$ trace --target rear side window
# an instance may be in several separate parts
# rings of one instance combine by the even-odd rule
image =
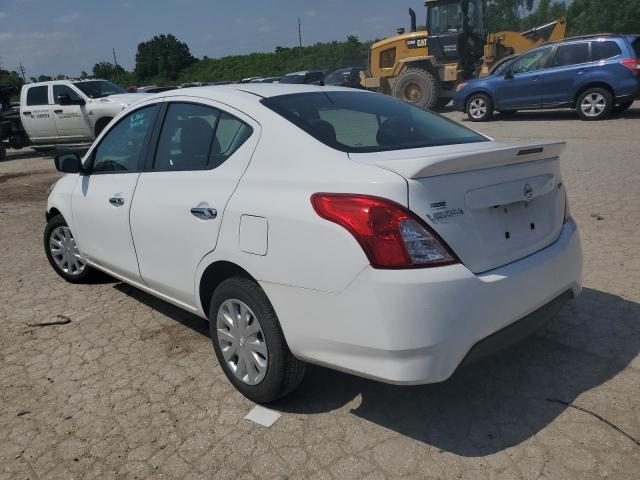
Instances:
[[[589,42],[584,42],[575,44],[561,45],[557,47],[552,63],[551,68],[568,66],[586,63],[590,62],[589,47]]]
[[[599,61],[615,57],[622,53],[619,47],[616,42],[610,41],[596,41],[591,43],[592,61]]]
[[[44,85],[45,86],[38,86],[29,88],[27,92],[27,105],[30,106],[44,105],[48,105],[48,86]]]
[[[341,151],[357,153],[364,152],[372,152],[487,141],[485,137],[452,121],[433,113],[416,107],[388,96],[362,92],[346,92],[326,91],[275,96],[261,100],[263,104],[288,120],[324,144]]]
[[[153,169],[157,171],[182,171],[212,169],[222,165],[242,144],[250,136],[252,129],[243,122],[228,114],[212,107],[187,103],[172,103],[167,110],[159,140],[154,161]]]

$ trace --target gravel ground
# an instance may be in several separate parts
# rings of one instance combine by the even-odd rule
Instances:
[[[572,112],[533,113],[473,126],[500,141],[567,140],[569,148],[561,161],[574,215],[581,229],[585,255],[584,296],[570,303],[546,329],[525,343],[459,372],[443,384],[415,387],[390,386],[311,366],[303,383],[294,394],[271,407],[283,415],[270,429],[242,419],[253,406],[230,386],[216,362],[204,321],[130,287],[110,280],[87,286],[66,285],[49,267],[42,250],[46,188],[57,176],[50,159],[29,150],[10,152],[8,160],[0,164],[0,434],[0,479],[75,478],[292,478],[319,479],[466,478],[637,479],[640,466],[640,290],[640,104],[617,119],[592,123],[578,121]],[[70,323],[34,328],[30,323],[69,318]],[[463,116],[452,112],[446,114],[459,121]]]

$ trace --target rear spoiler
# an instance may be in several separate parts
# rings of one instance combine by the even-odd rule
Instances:
[[[407,178],[416,179],[420,178],[451,174],[528,162],[559,157],[566,147],[566,142],[561,142],[519,145],[508,145],[496,142],[483,142],[454,146],[421,148],[422,152],[411,156],[391,158],[387,155],[377,154],[373,157],[366,158],[367,154],[350,155],[354,160],[376,165],[395,172]]]

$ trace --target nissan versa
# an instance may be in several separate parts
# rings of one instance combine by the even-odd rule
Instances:
[[[209,320],[214,351],[228,379],[244,396],[259,402],[270,402],[290,392],[302,380],[306,361],[390,383],[419,384],[444,381],[461,365],[522,338],[534,331],[581,291],[582,254],[578,230],[570,215],[559,160],[564,143],[516,146],[499,143],[440,116],[383,95],[337,87],[266,84],[247,84],[176,90],[152,96],[120,113],[81,159],[76,153],[57,156],[56,167],[67,174],[54,185],[47,203],[44,248],[54,270],[68,282],[85,283],[99,270]]]

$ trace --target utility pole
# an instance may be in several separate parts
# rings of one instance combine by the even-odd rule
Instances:
[[[116,82],[119,82],[119,73],[117,60],[116,55],[115,48],[112,48],[113,55],[114,61],[115,70],[116,74]]]
[[[301,24],[301,19],[302,18],[298,17],[298,23],[299,43],[299,58],[300,66],[302,66],[302,43]]]
[[[20,61],[19,65],[19,69],[24,83],[26,83],[25,70],[23,66]]]

